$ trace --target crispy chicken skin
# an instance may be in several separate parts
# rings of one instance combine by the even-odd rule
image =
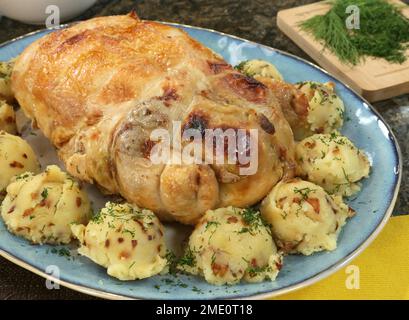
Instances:
[[[236,71],[221,58],[179,29],[154,22],[140,20],[133,14],[128,15],[95,18],[52,33],[31,44],[17,59],[12,75],[12,89],[20,106],[57,148],[68,172],[82,180],[98,184],[106,193],[120,194],[129,201],[155,212],[163,220],[175,220],[189,224],[195,223],[206,210],[224,206],[246,207],[260,201],[281,178],[293,176],[294,167],[294,142],[291,129],[275,96],[267,86]],[[245,176],[239,174],[239,164],[181,164],[154,164],[150,158],[150,151],[155,143],[150,140],[150,133],[157,128],[163,128],[172,132],[172,121],[181,121],[183,130],[189,128],[204,129],[258,129],[258,168],[256,174]]]

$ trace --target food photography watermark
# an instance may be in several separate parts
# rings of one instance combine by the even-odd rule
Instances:
[[[0,255],[17,265],[15,269],[4,268],[5,280],[0,275],[0,299],[82,299],[79,293],[106,299],[141,300],[151,319],[192,318],[210,316],[236,319],[261,315],[260,302],[242,300],[287,300],[408,299],[404,242],[395,235],[407,229],[401,216],[405,209],[406,173],[402,108],[408,104],[402,84],[407,82],[409,31],[409,6],[394,4],[400,0],[341,0],[255,3],[226,1],[210,5],[205,1],[181,1],[45,0],[0,0],[0,37],[6,42],[0,45],[0,221]],[[19,265],[40,277],[36,280],[17,274]],[[351,261],[365,250],[364,256]]]
[[[346,9],[345,13],[348,14],[350,14],[351,15],[347,17],[345,23],[347,29],[351,30],[356,29],[360,29],[360,10],[358,6],[356,5],[349,5]]]
[[[162,128],[154,129],[150,135],[150,141],[154,144],[150,151],[150,161],[154,164],[167,164],[180,165],[203,164],[226,165],[235,165],[239,166],[239,174],[244,176],[256,174],[258,167],[258,129],[235,129],[231,128],[223,129],[219,128],[202,130],[191,128],[182,131],[182,121],[172,121],[172,131]]]
[[[50,265],[46,267],[45,272],[48,276],[46,278],[45,285],[48,290],[56,290],[60,289],[60,285],[58,281],[59,279],[60,281],[60,268],[56,265]]]
[[[350,265],[345,268],[345,272],[347,275],[345,282],[345,287],[350,290],[359,290],[360,288],[360,269],[358,266],[354,265]]]
[[[56,5],[48,5],[45,10],[45,13],[48,14],[48,15],[45,21],[45,26],[48,28],[55,28],[59,26],[60,26],[60,16],[61,16],[60,12],[60,8]]]

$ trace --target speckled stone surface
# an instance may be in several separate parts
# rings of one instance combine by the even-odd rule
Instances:
[[[198,26],[213,29],[238,36],[283,50],[307,59],[311,60],[306,54],[276,28],[276,13],[280,10],[314,2],[310,0],[276,0],[272,1],[258,0],[247,1],[229,0],[150,0],[144,1],[122,0],[98,0],[96,4],[76,20],[86,19],[91,17],[115,14],[123,14],[135,9],[139,16],[144,19],[168,21]],[[16,266],[0,257],[0,299],[85,299],[89,297],[62,287],[58,290],[46,290],[45,280],[23,269]],[[401,146],[404,165],[401,190],[394,212],[395,215],[404,214],[409,214],[409,95],[407,95],[374,104],[376,108],[390,125],[395,133]],[[0,43],[43,27],[39,26],[31,26],[3,17],[0,22]]]

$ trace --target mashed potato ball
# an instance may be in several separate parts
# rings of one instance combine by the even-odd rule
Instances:
[[[1,215],[10,232],[23,237],[35,243],[65,244],[70,242],[73,237],[71,232],[70,223],[87,223],[91,212],[89,200],[86,194],[72,178],[62,171],[57,166],[53,165],[47,167],[43,173],[36,175],[28,172],[13,178],[14,180],[7,188],[7,195],[2,204]]]
[[[358,181],[369,175],[370,167],[369,161],[365,154],[361,151],[347,138],[335,132],[328,134],[317,134],[307,138],[298,143],[296,149],[296,156],[300,165],[301,173],[306,179],[323,187],[327,192],[345,196],[349,196],[359,191],[360,187]]]
[[[203,276],[208,283],[219,285],[237,283],[242,279],[248,282],[259,282],[267,278],[274,280],[282,266],[282,256],[278,253],[272,238],[269,228],[262,219],[260,212],[250,209],[240,209],[232,207],[207,211],[198,224],[190,237],[188,247],[184,256],[179,262],[179,269],[192,274]]]
[[[255,59],[241,62],[236,68],[237,69],[246,75],[252,77],[260,76],[261,77],[271,78],[275,80],[284,80],[281,74],[276,67],[272,64],[263,60]]]
[[[343,102],[337,95],[334,90],[335,86],[333,82],[323,83],[308,81],[297,84],[296,86],[300,91],[306,95],[308,102],[308,108],[305,122],[301,124],[299,129],[294,133],[297,140],[300,140],[315,133],[329,133],[342,127],[344,118],[344,112],[345,110]]]
[[[281,182],[276,185],[270,193],[263,201],[261,207],[261,212],[263,216],[271,225],[273,236],[277,244],[284,252],[291,253],[300,253],[305,255],[309,255],[315,252],[325,250],[334,250],[337,245],[337,238],[342,226],[345,224],[347,218],[353,215],[353,210],[343,203],[341,197],[333,197],[329,195],[319,186],[312,183],[298,179],[294,179],[286,182]]]
[[[14,59],[11,60],[6,62],[0,62],[0,98],[5,100],[9,102],[13,100],[14,96],[11,89],[11,78],[12,70],[14,66]]]
[[[0,192],[5,195],[5,190],[10,181],[13,176],[29,171],[35,173],[39,173],[40,167],[34,152],[28,143],[21,138],[7,133],[4,131],[0,131]]]
[[[167,270],[166,248],[163,236],[163,227],[156,216],[150,211],[145,209],[141,209],[134,205],[126,204],[116,204],[109,201],[105,207],[91,220],[87,226],[83,225],[72,225],[73,232],[80,242],[81,246],[78,250],[79,253],[89,258],[98,264],[106,268],[108,274],[121,280],[133,280],[146,278],[163,272]]]
[[[4,101],[0,101],[0,130],[2,130],[8,133],[12,134],[16,134],[17,132],[15,113],[14,112],[13,107],[8,104]]]

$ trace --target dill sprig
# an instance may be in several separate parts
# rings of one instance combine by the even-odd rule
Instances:
[[[316,39],[324,44],[324,48],[331,50],[340,60],[341,62],[354,65],[358,64],[365,56],[369,56],[381,58],[393,63],[402,63],[407,60],[406,51],[409,46],[409,19],[402,15],[399,7],[384,0],[331,0],[332,8],[324,15],[319,15],[302,22],[300,26],[303,30],[312,34]],[[346,8],[351,5],[356,5],[360,10],[360,29],[355,29],[351,30],[347,29],[345,22],[349,15],[346,11]]]

